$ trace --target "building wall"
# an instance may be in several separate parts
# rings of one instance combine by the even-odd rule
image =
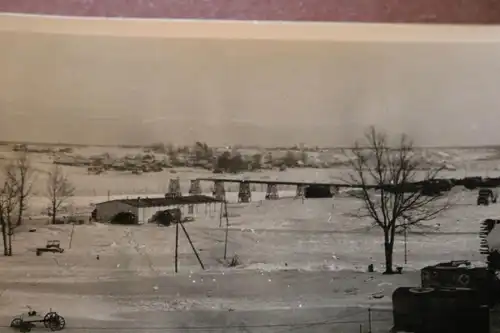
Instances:
[[[149,207],[141,207],[139,208],[131,206],[120,201],[110,201],[97,204],[96,206],[97,212],[97,220],[101,222],[106,222],[110,221],[112,217],[121,212],[131,212],[136,215],[140,224],[145,223],[149,223],[152,217],[159,211],[176,208],[180,208],[183,217],[190,216],[194,217],[212,214],[212,215],[216,217],[220,208],[220,204],[200,204],[194,205],[191,212],[188,205],[180,206],[176,205]]]
[[[176,205],[163,206],[151,207],[142,207],[138,209],[138,223],[150,223],[151,218],[159,211],[176,208],[180,208],[182,213],[182,217],[190,216],[194,217],[199,216],[208,215],[210,211],[209,206],[211,205],[211,212],[216,216],[215,212],[219,210],[220,204],[219,205],[207,204],[205,210],[205,204],[195,204],[191,213],[187,205],[182,206]]]
[[[157,206],[153,207],[142,207],[138,209],[138,222],[141,223],[149,223],[151,218],[159,211],[167,210],[168,209],[173,207],[171,206]]]
[[[124,203],[120,201],[110,201],[108,202],[104,202],[96,205],[97,213],[97,220],[101,222],[106,222],[110,221],[112,217],[121,212],[131,212],[137,215],[137,208]]]

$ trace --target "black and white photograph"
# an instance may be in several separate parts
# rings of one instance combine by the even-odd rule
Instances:
[[[497,189],[500,185],[500,27],[399,24],[93,18],[0,13],[0,213],[2,234],[0,260],[0,331],[130,332],[343,332],[348,333],[417,332],[497,332],[500,315],[495,309],[500,300],[500,254],[500,203]]]

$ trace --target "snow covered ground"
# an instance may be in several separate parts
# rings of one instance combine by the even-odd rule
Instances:
[[[251,204],[235,204],[237,184],[228,185],[230,227],[228,237],[228,259],[237,254],[242,264],[235,268],[227,268],[221,263],[224,255],[224,228],[219,227],[218,211],[198,209],[196,221],[185,225],[205,266],[202,271],[184,235],[180,235],[179,274],[174,274],[174,229],[149,225],[125,227],[101,224],[83,225],[46,225],[47,218],[38,219],[49,202],[43,195],[45,173],[51,165],[51,160],[42,155],[34,164],[39,171],[34,196],[29,202],[30,226],[36,226],[37,232],[28,232],[28,226],[18,229],[14,239],[14,256],[0,258],[0,328],[10,322],[10,318],[30,305],[40,311],[55,309],[68,319],[68,332],[160,332],[190,332],[194,330],[208,332],[358,332],[369,332],[368,307],[372,308],[372,332],[387,332],[392,323],[390,297],[395,287],[419,285],[419,268],[442,261],[465,259],[479,262],[484,259],[479,253],[479,223],[486,218],[498,218],[500,213],[497,205],[477,207],[475,203],[477,193],[457,188],[453,193],[454,206],[423,228],[414,228],[408,235],[408,263],[404,264],[404,244],[402,235],[398,236],[395,248],[395,264],[404,266],[404,275],[383,276],[383,252],[381,231],[371,226],[370,220],[351,216],[360,206],[360,202],[340,196],[333,199],[295,200],[293,187],[280,187],[280,201],[264,201],[264,187],[255,186]],[[71,202],[71,210],[88,214],[96,203],[110,199],[164,195],[170,177],[180,177],[183,191],[187,192],[191,178],[214,176],[208,172],[183,168],[154,174],[135,175],[111,172],[101,175],[88,175],[84,168],[63,167],[78,190]],[[442,177],[499,176],[496,165],[500,165],[496,150],[465,151],[454,150],[424,153],[427,159],[445,160],[449,164],[466,167],[444,173]],[[345,173],[346,169],[293,169],[285,172],[271,171],[244,174],[239,177],[303,181],[336,181]],[[47,254],[37,257],[34,250],[52,239],[58,239],[66,251],[62,254]],[[376,273],[365,273],[370,263],[375,265]],[[213,184],[203,182],[203,189],[208,192]]]
[[[359,208],[360,203],[347,198],[296,200],[286,196],[294,193],[283,191],[281,200],[263,202],[263,193],[255,193],[251,204],[229,203],[230,227],[228,241],[228,257],[238,255],[242,264],[236,268],[226,268],[220,263],[224,253],[224,228],[219,228],[218,212],[206,213],[200,208],[197,220],[185,225],[207,270],[202,271],[183,233],[180,238],[179,273],[174,275],[174,229],[149,225],[125,227],[101,224],[83,225],[38,225],[36,232],[18,232],[15,236],[13,257],[0,259],[0,317],[8,321],[8,316],[25,311],[27,304],[44,311],[51,307],[68,317],[73,326],[97,328],[105,326],[117,328],[132,324],[143,333],[153,326],[175,326],[177,331],[184,331],[177,326],[222,326],[227,324],[239,326],[219,332],[284,332],[290,329],[301,332],[358,332],[361,323],[367,331],[368,306],[374,307],[373,315],[381,320],[373,323],[372,330],[384,332],[391,326],[390,295],[398,285],[418,285],[419,277],[418,269],[428,264],[455,259],[483,260],[479,253],[479,224],[483,219],[498,216],[498,206],[476,207],[474,192],[460,190],[454,194],[456,205],[423,229],[414,229],[408,236],[408,264],[404,264],[404,245],[402,235],[398,238],[395,248],[395,264],[405,266],[405,274],[383,277],[383,250],[380,230],[371,226],[371,221],[352,217],[349,213]],[[37,257],[33,249],[44,245],[48,239],[59,239],[66,250],[63,254],[47,254]],[[334,321],[325,325],[292,326],[315,321]],[[80,206],[89,205],[89,198],[77,197],[73,199]],[[365,272],[371,262],[378,272],[371,274]],[[343,314],[352,312],[350,319],[343,323]],[[385,295],[380,299],[374,299],[373,294]],[[274,322],[279,326],[260,327]]]

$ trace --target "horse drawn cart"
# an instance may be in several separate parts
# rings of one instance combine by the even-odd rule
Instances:
[[[17,329],[21,332],[31,332],[32,328],[35,328],[37,323],[43,324],[43,326],[51,331],[59,331],[64,329],[66,324],[65,319],[56,312],[51,311],[42,316],[35,311],[31,310],[29,312],[15,317],[11,322],[10,327]]]

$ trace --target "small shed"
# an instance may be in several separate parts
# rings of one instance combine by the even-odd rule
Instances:
[[[203,195],[188,195],[190,196],[170,197],[149,197],[143,198],[139,197],[135,199],[119,199],[107,201],[96,204],[95,217],[97,221],[105,222],[109,221],[115,216],[120,213],[126,212],[134,214],[137,218],[137,224],[153,222],[154,218],[159,212],[171,209],[178,208],[185,214],[193,216],[197,213],[196,205],[214,204],[221,201],[212,197]]]

